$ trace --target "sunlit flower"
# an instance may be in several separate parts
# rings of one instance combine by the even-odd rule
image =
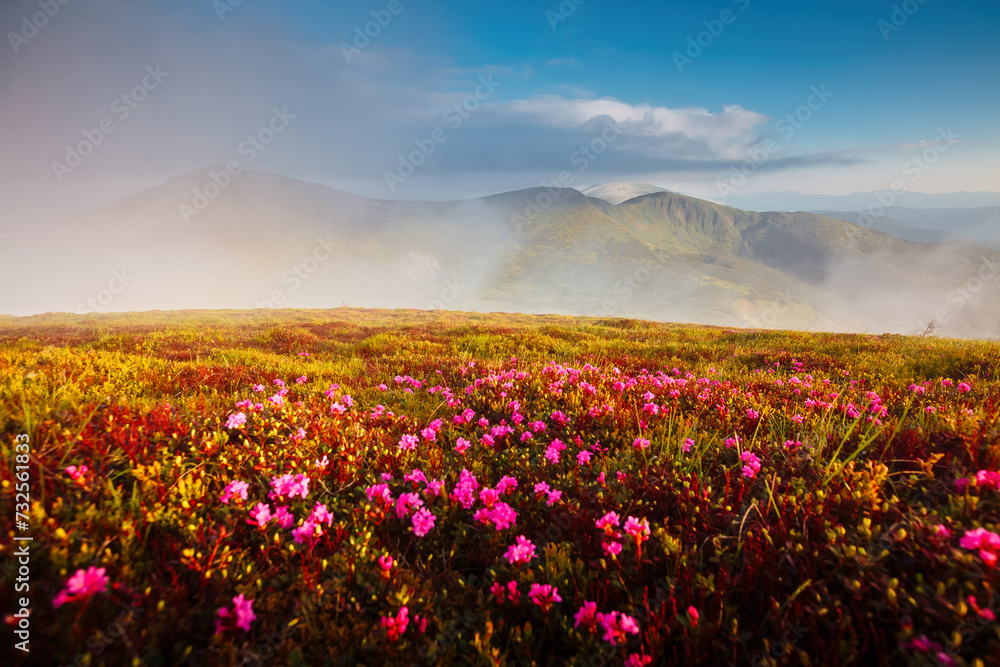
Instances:
[[[415,449],[419,443],[419,438],[415,435],[407,434],[402,436],[398,443],[398,449],[408,451]]]
[[[292,527],[295,521],[294,516],[290,511],[288,507],[283,505],[278,507],[274,515],[274,517],[279,527],[286,530]]]
[[[233,481],[224,488],[220,501],[224,504],[229,504],[230,499],[236,497],[238,502],[241,500],[246,500],[248,496],[248,491],[249,487],[248,483],[240,481]]]
[[[250,512],[250,518],[246,522],[252,525],[256,524],[258,527],[263,528],[273,517],[270,506],[264,503],[258,503]]]
[[[245,425],[247,419],[245,413],[241,412],[229,415],[226,425],[226,429],[234,429]]]
[[[633,442],[633,447],[637,449],[643,450],[647,449],[650,445],[650,441],[647,439],[641,437],[637,437]]]
[[[471,444],[467,439],[460,437],[457,440],[456,445],[454,449],[460,454],[463,454],[470,448]]]
[[[691,448],[693,447],[695,443],[694,439],[690,438],[686,438],[682,446],[682,451],[686,453],[690,452]]]
[[[585,465],[589,463],[591,459],[592,455],[590,451],[584,450],[578,453],[577,456],[578,463],[581,465]]]
[[[637,545],[649,539],[650,531],[648,520],[644,517],[641,521],[630,515],[626,520],[623,530],[634,539]]]

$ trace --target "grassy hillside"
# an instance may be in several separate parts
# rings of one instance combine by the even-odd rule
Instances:
[[[300,311],[226,311],[0,318],[0,407],[4,532],[0,553],[0,602],[14,611],[21,595],[30,596],[31,654],[14,651],[14,664],[569,665],[922,664],[995,665],[1000,645],[1000,344],[929,338],[820,334],[660,324],[632,319],[339,309]],[[31,536],[30,591],[14,594],[14,536]]]

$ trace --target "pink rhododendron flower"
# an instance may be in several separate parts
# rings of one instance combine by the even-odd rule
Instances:
[[[297,496],[304,499],[308,496],[309,477],[303,474],[292,475],[286,474],[280,477],[276,477],[272,478],[272,489],[268,497],[272,499],[281,498],[293,498]]]
[[[686,438],[682,446],[682,449],[684,453],[690,452],[691,448],[694,446],[695,442],[692,438]]]
[[[574,628],[578,628],[581,624],[593,631],[598,623],[597,614],[597,603],[590,601],[585,601],[574,616],[575,620]]]
[[[419,443],[419,439],[416,435],[408,434],[402,436],[398,443],[398,449],[408,451],[415,449]]]
[[[562,601],[557,588],[548,584],[544,584],[532,583],[528,597],[546,613],[551,609],[552,605]]]
[[[273,517],[270,506],[264,503],[257,503],[257,505],[251,510],[250,515],[251,518],[247,520],[247,523],[263,528]]]
[[[743,476],[754,479],[761,468],[761,461],[756,455],[750,452],[743,452],[741,459],[745,464],[742,470]]]
[[[650,445],[650,441],[648,439],[637,437],[633,443],[633,447],[638,449],[643,450],[647,449]]]
[[[627,639],[627,634],[639,634],[638,624],[634,618],[616,611],[612,612],[598,615],[599,621],[604,629],[604,634],[603,639],[614,646],[625,643]]]
[[[436,519],[435,515],[426,509],[422,508],[415,512],[412,518],[412,522],[414,533],[419,537],[424,537],[434,527]]]
[[[510,581],[507,585],[507,593],[508,597],[512,604],[517,605],[519,601],[521,594],[518,590],[518,585],[516,581]]]
[[[232,598],[233,606],[232,611],[225,607],[221,607],[218,611],[218,618],[216,621],[216,634],[220,633],[222,629],[223,619],[231,618],[235,617],[236,621],[235,625],[245,631],[249,631],[251,623],[257,618],[252,609],[253,600],[246,600],[244,594],[240,594]]]
[[[969,392],[971,389],[971,385],[965,382],[960,382],[957,388],[959,392]]]
[[[98,568],[91,566],[87,570],[79,569],[70,577],[65,588],[59,593],[53,601],[53,607],[57,608],[68,602],[72,602],[107,590],[109,579],[105,574],[105,568]]]
[[[584,450],[578,453],[577,456],[578,463],[581,465],[585,465],[589,463],[591,459],[592,455],[590,451]]]
[[[306,375],[302,375],[296,379],[296,383],[298,384],[302,384],[307,382],[308,380]],[[308,353],[299,353],[301,354],[299,355],[304,354],[308,355]]]
[[[322,527],[310,516],[301,526],[292,530],[293,538],[295,542],[300,544],[311,540],[315,540],[323,535]]]
[[[505,555],[508,561],[513,565],[530,562],[535,556],[535,546],[529,539],[522,535],[517,537],[517,543],[510,546]]]
[[[471,444],[467,439],[460,437],[457,440],[456,445],[454,449],[460,454],[463,454],[470,448]]]
[[[633,538],[637,545],[638,544],[649,539],[650,531],[648,520],[644,518],[640,521],[634,517],[630,516],[625,520],[624,531]]]
[[[226,425],[226,429],[234,429],[245,425],[247,419],[245,413],[241,412],[229,415]]]
[[[417,493],[405,493],[400,495],[396,503],[396,514],[398,518],[402,518],[417,509],[423,506],[423,501]]]
[[[65,468],[65,470],[77,485],[82,485],[86,483],[86,478],[87,474],[90,470],[88,466],[84,465],[78,466],[72,465]]]
[[[622,551],[622,547],[621,543],[614,541],[606,541],[602,543],[602,547],[607,555],[612,558],[616,558]]]
[[[615,512],[608,512],[601,518],[596,521],[596,527],[608,534],[612,534],[614,532],[612,528],[620,525],[620,516]]]
[[[380,623],[387,631],[389,641],[395,642],[406,630],[409,624],[408,607],[402,606],[395,617],[389,616],[381,617]]]
[[[627,657],[624,663],[625,667],[644,667],[652,662],[652,657],[647,655],[637,654],[633,653]]]
[[[518,483],[515,477],[508,476],[503,476],[496,486],[497,492],[501,494],[507,493],[518,487]]]
[[[238,501],[247,499],[249,486],[248,483],[240,481],[233,481],[224,488],[220,501],[224,504],[229,504],[230,499],[236,497]]]
[[[688,616],[693,627],[697,627],[700,615],[697,609],[693,606],[689,606],[687,610]]]
[[[286,530],[292,527],[295,522],[294,516],[290,511],[288,507],[283,505],[277,508],[274,517],[279,527]]]
[[[986,564],[992,567],[996,565],[1000,554],[1000,535],[993,533],[982,528],[978,528],[967,531],[960,541],[960,546],[966,549],[979,549],[979,555]]]

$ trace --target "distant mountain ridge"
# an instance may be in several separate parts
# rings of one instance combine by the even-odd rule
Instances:
[[[986,274],[984,267],[1000,266],[1000,253],[968,243],[921,244],[814,213],[753,213],[666,191],[646,194],[615,204],[569,189],[537,188],[454,202],[374,200],[272,174],[247,171],[234,178],[186,223],[180,211],[213,181],[208,169],[181,175],[157,187],[101,207],[75,221],[67,245],[97,249],[89,255],[54,258],[71,281],[53,285],[73,306],[114,270],[126,269],[136,278],[113,302],[113,310],[353,306],[565,313],[740,326],[913,333],[936,318],[944,333],[959,336],[1000,335],[1000,290],[978,290],[956,303],[955,291]]]
[[[866,210],[874,206],[895,206],[913,209],[955,208],[972,208],[1000,206],[1000,192],[987,192],[925,193],[905,190],[901,193],[881,192],[858,192],[847,195],[819,195],[790,191],[782,192],[739,193],[728,196],[726,204],[747,210],[766,211],[799,211],[832,210],[843,211]]]

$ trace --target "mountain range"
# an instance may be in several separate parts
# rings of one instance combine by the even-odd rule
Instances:
[[[567,188],[535,188],[464,201],[440,202],[375,200],[269,173],[246,171],[232,177],[220,166],[191,172],[81,216],[57,240],[49,239],[35,288],[77,311],[213,308],[329,307],[350,306],[562,313],[751,327],[909,333],[923,331],[933,319],[946,336],[991,337],[1000,334],[1000,290],[988,286],[1000,269],[1000,252],[969,242],[918,242],[828,216],[805,212],[750,212],[662,190],[614,203]],[[125,275],[125,287],[117,291],[104,287],[116,273]],[[112,299],[93,299],[115,291]]]

